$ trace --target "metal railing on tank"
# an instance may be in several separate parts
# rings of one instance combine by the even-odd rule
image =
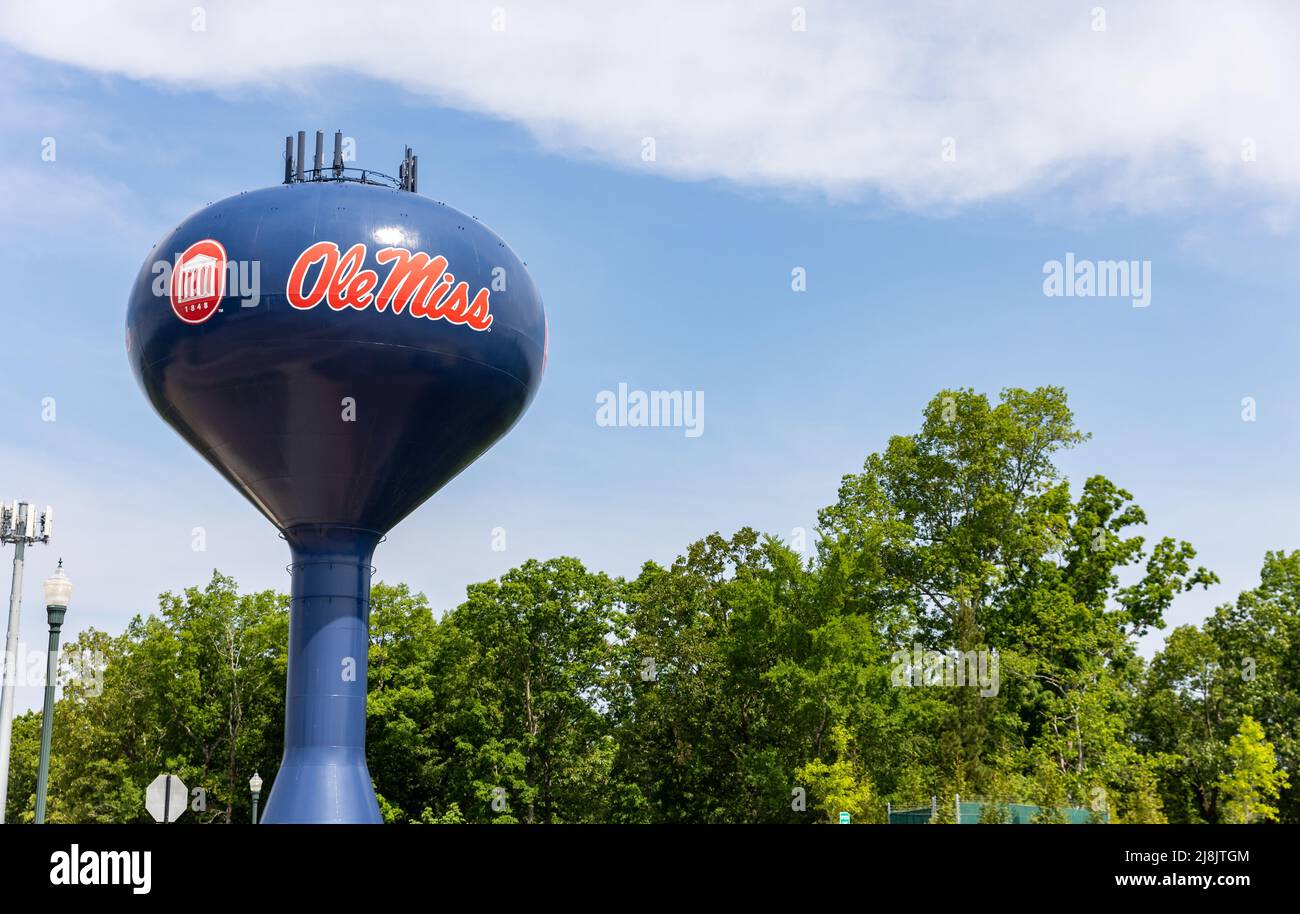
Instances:
[[[294,149],[294,138],[288,135],[285,140],[283,184],[288,184],[321,181],[348,182],[382,186],[415,193],[418,186],[418,156],[413,154],[411,147],[407,146],[396,177],[374,170],[345,166],[344,161],[342,131],[335,132],[332,164],[327,168],[324,163],[324,131],[316,131],[313,168],[306,168],[306,131],[298,131],[296,156]]]

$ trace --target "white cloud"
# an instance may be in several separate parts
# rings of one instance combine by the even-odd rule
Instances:
[[[554,149],[662,174],[764,187],[812,189],[838,198],[880,194],[905,206],[952,207],[1064,187],[1089,203],[1145,209],[1192,201],[1211,193],[1256,195],[1267,204],[1300,196],[1300,122],[1293,115],[1300,75],[1300,6],[1284,1],[1202,5],[1176,0],[1098,3],[807,2],[807,32],[792,30],[792,2],[603,2],[494,0],[457,4],[203,2],[206,31],[192,30],[194,4],[139,1],[42,4],[5,0],[0,8],[0,38],[28,54],[96,71],[203,91],[263,87],[277,79],[297,84],[320,68],[363,74],[447,105],[518,122]],[[642,138],[656,138],[657,162],[641,162]],[[1094,31],[1094,6],[1106,8],[1106,31]],[[956,161],[941,157],[944,137],[955,138]],[[1253,140],[1257,160],[1242,161],[1243,142]],[[504,31],[493,31],[496,9],[504,10]]]

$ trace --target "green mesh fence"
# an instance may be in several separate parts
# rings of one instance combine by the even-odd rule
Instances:
[[[961,800],[959,824],[979,824],[986,820],[986,807],[997,807],[987,811],[988,820],[1009,824],[1029,824],[1042,819],[1045,810],[1037,805],[1022,803],[994,803],[986,800]],[[932,814],[932,808],[930,804],[890,809],[889,824],[929,824]],[[1063,807],[1058,810],[1058,816],[1068,824],[1087,824],[1104,823],[1109,821],[1108,813],[1096,813],[1088,809],[1073,807]],[[937,817],[940,822],[951,822],[957,805],[952,798],[937,800]]]

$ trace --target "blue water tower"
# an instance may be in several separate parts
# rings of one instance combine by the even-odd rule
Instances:
[[[264,810],[265,823],[379,823],[380,814],[364,755],[371,558],[384,535],[497,441],[519,419],[537,392],[547,356],[547,326],[541,299],[524,265],[501,239],[477,220],[418,193],[418,160],[408,147],[396,177],[344,165],[341,134],[335,134],[333,163],[324,165],[323,134],[317,133],[313,168],[305,168],[305,137],[286,138],[284,183],[226,198],[193,214],[159,241],[139,271],[130,295],[126,331],[128,356],[139,384],[159,415],[278,528],[292,555],[284,756]]]

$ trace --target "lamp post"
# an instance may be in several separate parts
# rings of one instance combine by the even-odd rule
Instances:
[[[256,771],[249,781],[249,785],[252,798],[252,824],[258,824],[258,811],[260,795],[263,784],[263,781]]]
[[[38,521],[35,506],[14,500],[11,505],[0,505],[0,544],[14,543],[15,550],[7,633],[5,646],[3,679],[0,683],[0,825],[5,821],[11,742],[13,695],[16,672],[23,570],[25,549],[28,544],[48,542],[52,529],[53,511],[48,505]]]
[[[43,587],[45,595],[49,630],[49,640],[47,656],[47,666],[35,814],[35,824],[43,824],[45,820],[46,798],[51,748],[59,637],[72,589],[72,583],[63,572],[61,558],[55,574],[45,581]]]

